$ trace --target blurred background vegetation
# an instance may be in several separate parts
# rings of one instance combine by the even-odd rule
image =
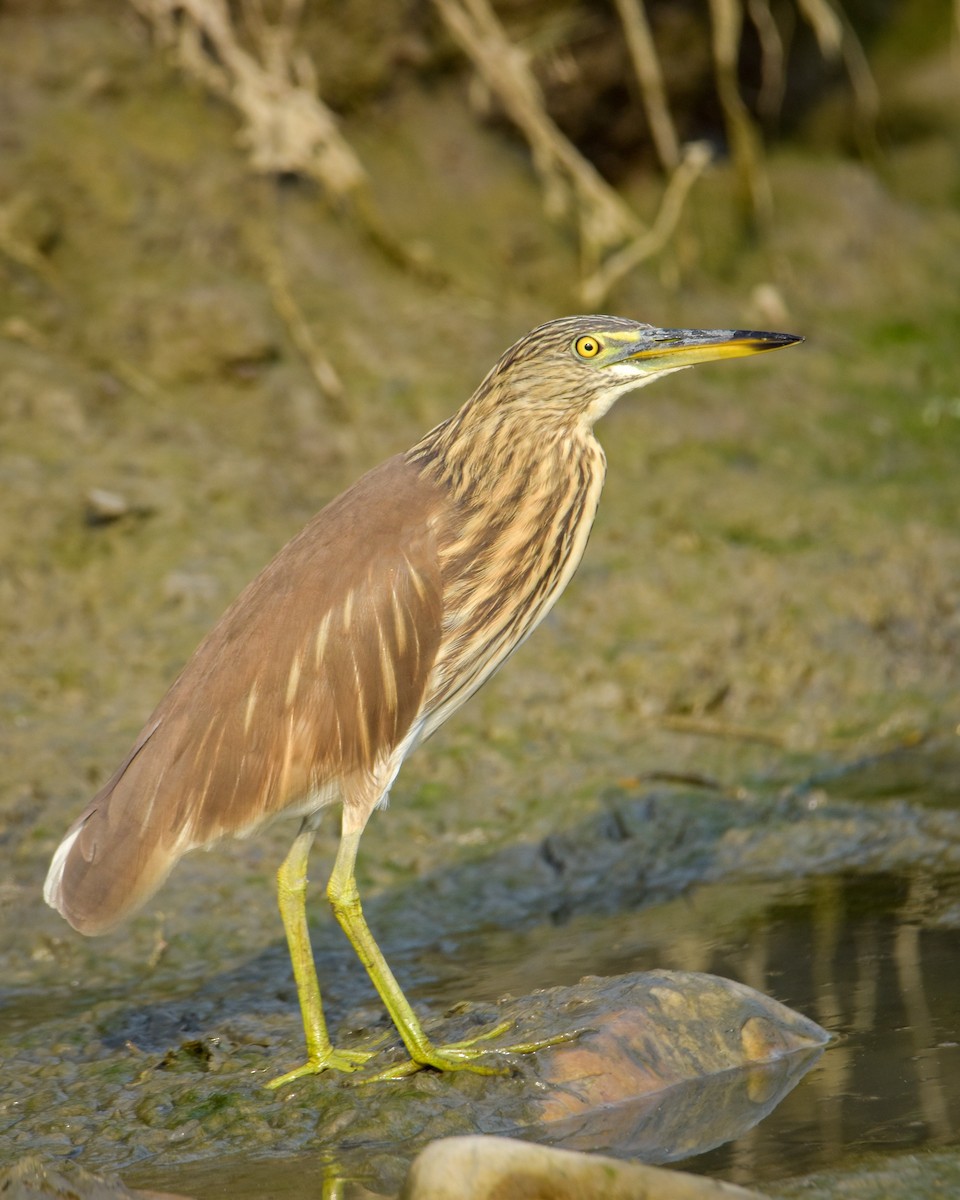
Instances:
[[[957,11],[944,3],[806,0],[658,4],[457,0],[387,5],[207,0],[4,0],[0,8],[0,410],[3,431],[0,608],[9,746],[0,780],[31,830],[29,878],[74,804],[102,777],[197,640],[247,578],[328,497],[460,404],[505,346],[543,319],[595,306],[667,325],[778,327],[808,335],[803,349],[762,364],[699,370],[623,404],[604,422],[612,479],[581,578],[538,641],[443,733],[444,754],[417,758],[405,774],[429,821],[433,787],[497,794],[592,796],[598,779],[687,765],[734,780],[885,746],[953,731],[957,714],[960,584],[958,543],[960,164]],[[486,831],[510,832],[533,819],[522,803],[512,819],[494,802]]]
[[[960,139],[957,10],[940,1],[720,0],[682,3],[447,0],[326,5],[289,0],[3,0],[0,9],[0,410],[4,439],[0,626],[7,669],[8,788],[54,794],[57,817],[101,775],[204,630],[257,567],[330,495],[459,405],[504,347],[531,326],[562,313],[599,307],[666,325],[778,327],[808,335],[803,349],[765,364],[697,371],[618,407],[599,430],[611,453],[611,483],[577,591],[553,616],[540,653],[525,650],[512,684],[495,683],[443,736],[453,760],[460,739],[514,768],[528,744],[559,737],[574,772],[635,771],[638,730],[647,740],[639,757],[780,770],[786,753],[840,753],[951,728],[957,694],[957,510]]]

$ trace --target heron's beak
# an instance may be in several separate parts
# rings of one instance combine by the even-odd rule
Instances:
[[[711,360],[746,356],[780,348],[804,341],[800,336],[782,333],[740,330],[668,330],[654,330],[639,341],[625,346],[617,361],[648,361],[659,370],[670,368],[676,369]]]

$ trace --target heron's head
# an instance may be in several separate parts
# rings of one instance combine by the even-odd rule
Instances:
[[[746,356],[784,347],[804,340],[797,335],[746,330],[663,329],[618,317],[596,315],[562,318],[534,329],[506,352],[483,385],[496,395],[498,403],[517,404],[561,417],[565,414],[590,425],[605,413],[620,395],[666,375],[706,361]]]

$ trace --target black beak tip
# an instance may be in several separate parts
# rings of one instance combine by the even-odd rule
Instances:
[[[738,331],[734,340],[742,340],[753,343],[758,350],[782,348],[794,344],[801,343],[805,340],[804,336],[785,333],[750,331]]]

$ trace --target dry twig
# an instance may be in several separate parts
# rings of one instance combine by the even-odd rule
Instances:
[[[693,185],[709,164],[712,157],[710,149],[706,142],[690,143],[683,148],[681,160],[669,178],[656,218],[647,232],[607,258],[583,282],[581,290],[585,300],[591,306],[597,306],[610,291],[616,283],[646,259],[663,249],[673,235],[679,221],[685,201]]]
[[[267,48],[262,62],[244,48],[237,39],[225,0],[130,0],[136,9],[153,25],[167,45],[174,47],[182,67],[241,112],[246,124],[241,137],[257,170],[272,173],[294,172],[315,180],[335,202],[355,195],[368,184],[362,164],[340,132],[334,115],[312,89],[312,73],[305,58],[292,56],[289,32],[281,28],[268,37],[266,22],[260,20],[260,45]]]
[[[61,284],[56,271],[50,261],[24,232],[22,226],[28,218],[35,201],[34,196],[25,189],[13,194],[0,208],[0,254],[33,272],[54,288],[59,289]]]
[[[546,212],[554,218],[572,214],[580,233],[582,292],[593,303],[599,302],[619,279],[670,243],[692,185],[706,167],[710,155],[703,145],[680,146],[643,0],[615,0],[658,157],[668,177],[657,216],[648,228],[550,119],[526,54],[509,39],[489,0],[433,0],[445,26],[527,142],[544,191]],[[364,166],[340,131],[335,116],[319,97],[314,63],[296,47],[296,33],[306,0],[281,0],[279,20],[268,21],[261,0],[238,0],[246,37],[238,37],[227,0],[129,0],[176,53],[183,68],[236,108],[245,122],[241,136],[257,171],[296,174],[317,181],[333,204],[346,204],[365,234],[388,258],[435,282],[441,276],[393,238],[375,210]],[[760,39],[763,62],[761,112],[770,117],[778,111],[784,88],[784,50],[768,0],[709,0],[715,80],[745,209],[765,226],[771,218],[772,199],[758,131],[739,89],[738,61],[745,2]],[[842,58],[851,82],[862,129],[870,128],[877,109],[877,92],[861,45],[836,0],[794,0],[825,58]],[[273,281],[274,299],[326,396],[336,404],[339,382],[313,354],[290,296]]]
[[[763,162],[762,146],[759,135],[739,90],[738,60],[743,14],[740,0],[710,0],[712,43],[717,91],[723,112],[732,155],[746,209],[764,225],[768,225],[772,212],[772,195]]]
[[[643,42],[644,22],[638,0],[623,0],[634,34],[641,29],[638,72],[643,71],[652,91],[644,93],[665,139],[663,152],[667,162],[675,154],[676,164],[652,226],[648,229],[555,125],[545,110],[539,87],[522,52],[510,40],[487,0],[434,0],[450,32],[473,63],[485,83],[526,138],[545,191],[548,215],[562,216],[573,202],[580,230],[582,254],[582,292],[588,303],[598,304],[620,278],[668,244],[688,192],[709,161],[709,150],[701,144],[679,151],[665,103],[659,77],[652,41]]]
[[[440,273],[390,234],[372,201],[367,172],[338,127],[337,118],[318,96],[314,66],[308,55],[295,49],[295,32],[303,0],[285,0],[282,21],[275,26],[266,19],[259,0],[246,0],[242,8],[257,55],[244,48],[236,34],[226,0],[130,0],[137,11],[149,22],[165,45],[173,49],[182,68],[237,110],[245,122],[240,138],[255,169],[266,174],[294,174],[317,182],[333,205],[346,205],[369,241],[393,262],[434,283],[441,281]]]
[[[571,198],[575,202],[586,259],[594,261],[607,249],[639,235],[643,231],[639,221],[593,167],[562,134],[545,111],[542,96],[523,52],[511,42],[487,0],[434,0],[448,30],[529,143],[534,164],[543,184],[549,216],[560,216],[569,209]]]
[[[740,726],[730,723],[693,716],[665,715],[652,721],[659,728],[672,732],[690,735],[752,742],[783,748],[787,745],[787,739],[782,735],[750,727]]]
[[[813,30],[821,53],[829,62],[842,59],[849,79],[862,135],[872,144],[874,128],[879,111],[879,93],[871,72],[863,46],[845,15],[835,10],[828,0],[797,0],[798,9]]]
[[[625,32],[633,66],[640,87],[653,141],[664,171],[673,171],[679,164],[681,155],[679,142],[667,101],[659,60],[642,0],[614,0]]]
[[[748,0],[748,12],[758,37],[761,53],[761,82],[757,102],[757,108],[762,120],[771,121],[780,113],[785,87],[785,61],[783,40],[767,0]]]
[[[291,339],[309,368],[319,391],[337,420],[346,421],[351,418],[343,383],[329,359],[323,354],[314,338],[309,325],[291,290],[281,257],[275,246],[264,240],[256,245],[275,310],[286,326]]]

